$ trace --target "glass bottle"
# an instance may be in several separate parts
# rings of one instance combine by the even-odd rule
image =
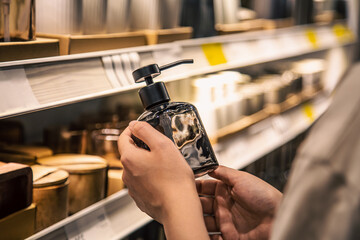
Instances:
[[[181,102],[171,102],[166,88],[164,82],[153,82],[153,78],[161,74],[161,71],[180,64],[189,63],[193,63],[193,60],[182,60],[160,67],[156,64],[149,65],[138,69],[132,73],[136,83],[145,81],[147,85],[139,90],[139,95],[143,104],[145,111],[138,119],[138,121],[146,121],[156,129],[171,139],[182,154],[194,172],[195,177],[201,176],[216,169],[218,165],[217,160],[197,110],[195,106],[189,103]],[[140,147],[149,150],[148,146],[140,140],[133,136],[134,142]]]

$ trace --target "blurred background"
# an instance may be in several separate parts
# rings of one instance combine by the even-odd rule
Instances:
[[[137,92],[143,84],[135,84],[131,72],[142,66],[155,63],[162,65],[184,58],[194,59],[194,63],[165,71],[155,81],[165,81],[172,101],[191,102],[197,107],[220,164],[252,173],[283,192],[295,154],[312,126],[330,105],[337,88],[348,71],[359,60],[359,15],[360,3],[356,0],[43,0],[0,0],[0,231],[6,239],[165,239],[162,227],[139,210],[128,194],[122,180],[122,166],[117,148],[118,137],[131,120],[136,119],[144,111]]]

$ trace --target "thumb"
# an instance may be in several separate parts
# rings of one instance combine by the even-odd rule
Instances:
[[[230,168],[223,166],[219,166],[217,169],[210,173],[209,174],[210,176],[219,180],[230,186],[234,186],[236,181],[241,173],[240,171]]]
[[[170,139],[146,122],[142,121],[131,121],[129,124],[129,128],[132,134],[136,137],[143,141],[149,148],[153,150],[159,147],[163,146],[164,141],[169,141],[172,143]]]

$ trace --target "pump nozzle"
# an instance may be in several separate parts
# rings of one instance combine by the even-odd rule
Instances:
[[[160,68],[157,64],[153,64],[145,66],[136,70],[132,73],[134,79],[136,83],[139,83],[145,81],[147,85],[149,85],[153,83],[153,79],[161,74],[161,71],[174,67],[181,64],[187,64],[192,63],[195,61],[192,59],[184,59],[182,60],[177,61],[161,66]]]

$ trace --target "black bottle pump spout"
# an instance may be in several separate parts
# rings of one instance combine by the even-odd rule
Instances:
[[[134,79],[136,83],[144,82],[145,81],[147,85],[149,85],[153,83],[153,79],[161,74],[161,71],[183,64],[189,64],[194,62],[194,60],[192,59],[184,59],[182,60],[176,61],[159,67],[157,64],[153,64],[142,67],[136,70],[132,73]]]
[[[144,87],[139,90],[139,95],[143,105],[146,110],[158,104],[160,104],[171,101],[164,82],[155,82],[154,84],[153,78],[154,78],[160,75],[162,70],[165,70],[176,66],[181,64],[194,63],[193,59],[185,59],[183,60],[179,60],[160,67],[156,64],[152,64],[147,66],[145,66],[136,70],[132,73],[134,79],[136,83],[144,82],[145,80],[147,86]]]

